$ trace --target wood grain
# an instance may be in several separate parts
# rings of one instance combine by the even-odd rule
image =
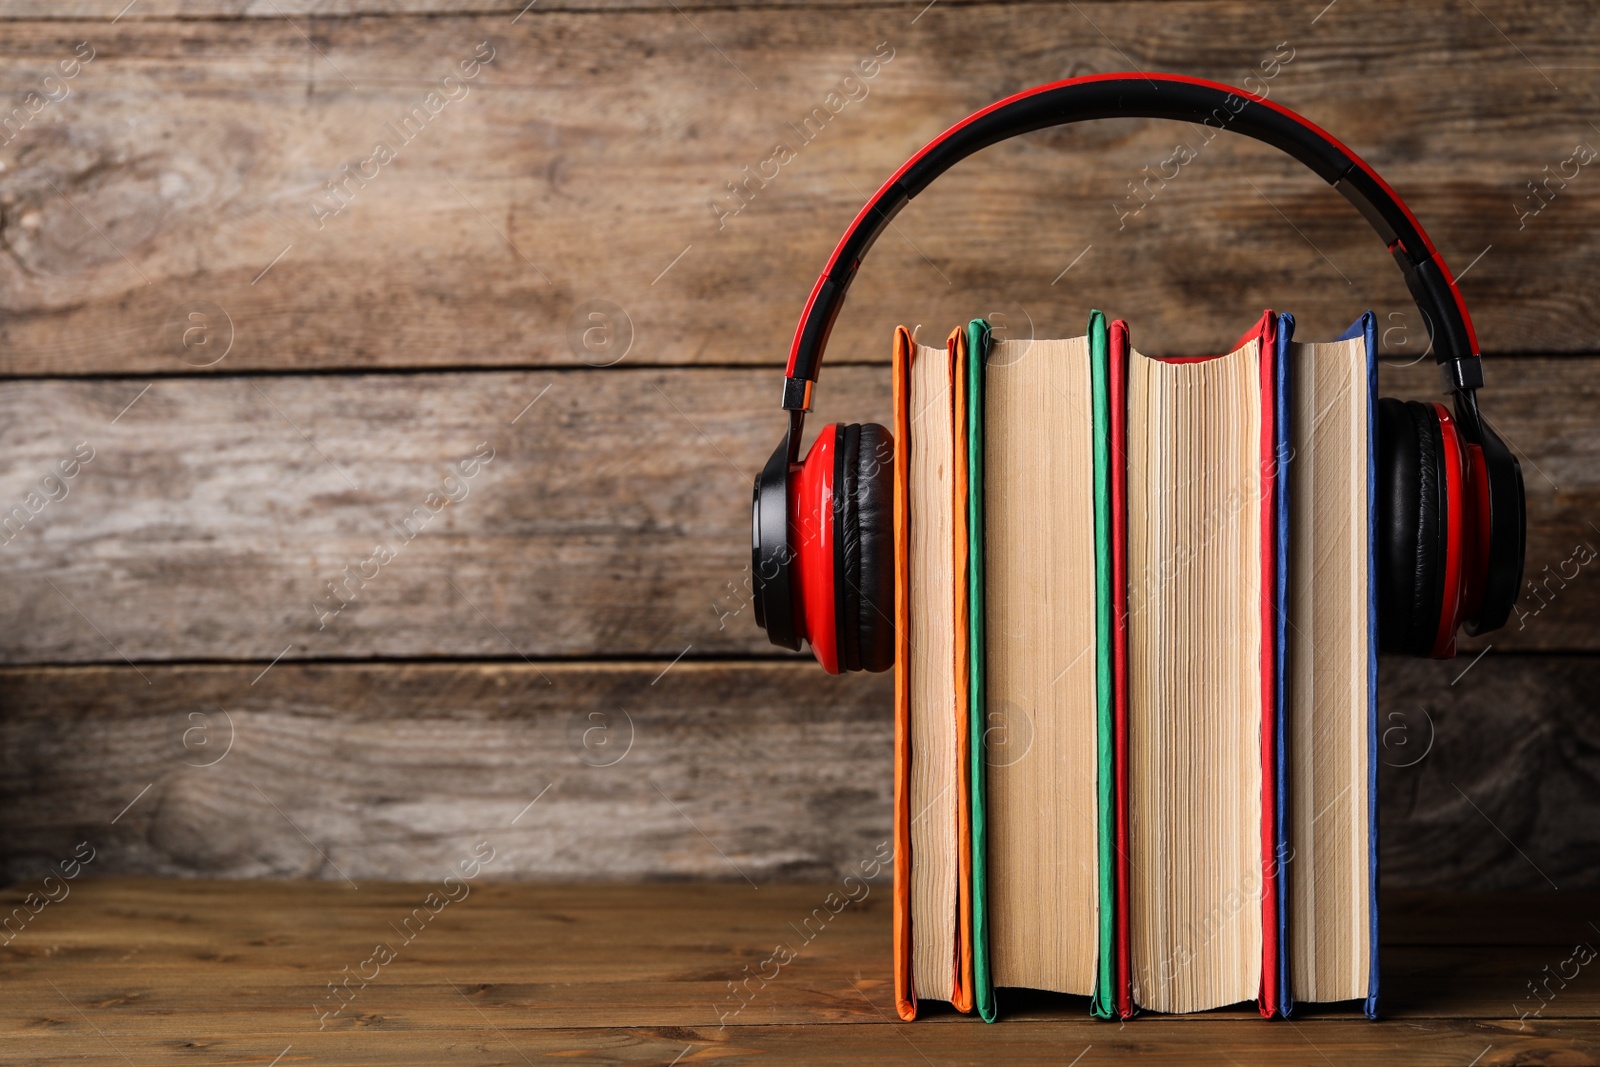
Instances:
[[[1585,111],[1600,50],[1579,8],[1444,5],[1424,19],[1398,8],[1309,16],[1238,3],[1085,4],[1068,14],[1049,4],[851,7],[824,19],[781,4],[728,10],[559,11],[420,18],[274,18],[278,5],[146,4],[121,22],[10,22],[0,52],[0,98],[20,102],[83,40],[95,57],[1,149],[0,374],[199,373],[204,369],[498,365],[581,366],[614,358],[626,334],[629,363],[779,363],[813,278],[864,197],[915,149],[961,116],[1032,83],[1137,65],[1242,82],[1269,63],[1271,99],[1301,107],[1369,158],[1405,194],[1465,283],[1487,350],[1594,351],[1600,327],[1585,281],[1600,262],[1600,213],[1580,171],[1536,217],[1519,218],[1528,187],[1594,135]],[[1203,351],[1227,343],[1266,305],[1292,307],[1312,332],[1329,333],[1370,305],[1415,348],[1422,328],[1383,249],[1335,192],[1264,147],[1218,139],[1148,193],[1149,206],[1128,219],[1130,186],[1159,171],[1190,127],[1128,120],[1038,134],[973,158],[898,218],[835,331],[835,356],[881,358],[895,322],[957,322],[984,311],[1052,335],[1077,329],[1092,305],[1132,319],[1142,351]],[[332,218],[316,218],[313,200],[482,41],[496,58]],[[894,57],[825,123],[808,140],[795,131],[881,43]],[[710,205],[768,161],[781,141],[795,157],[721,216]],[[602,353],[583,347],[595,301],[607,301],[617,343]],[[978,39],[1005,63],[973,63],[969,43]],[[151,18],[163,11],[225,19]]]
[[[1380,667],[1380,794],[1382,801],[1382,875],[1386,884],[1447,884],[1437,873],[1447,871],[1455,884],[1481,889],[1575,888],[1592,880],[1600,821],[1575,814],[1592,806],[1597,796],[1592,752],[1600,742],[1600,718],[1594,683],[1597,667],[1590,657],[1505,657],[1495,648],[1469,669],[1467,661],[1386,660]]]
[[[12,663],[276,658],[701,656],[773,652],[753,622],[746,582],[749,481],[780,433],[771,374],[751,369],[618,369],[606,371],[93,381],[26,381],[0,384],[0,517],[10,516],[81,441],[95,451],[60,498],[1,532],[10,595],[0,604],[0,657]],[[1600,547],[1600,434],[1595,433],[1600,363],[1586,359],[1526,359],[1496,378],[1490,416],[1523,456],[1530,504],[1529,574],[1549,586],[1528,593],[1508,628],[1490,637],[1498,649],[1593,649],[1600,645],[1600,564],[1565,563],[1583,546]],[[819,419],[886,421],[889,383],[881,367],[830,370]],[[1432,369],[1385,370],[1384,388],[1406,395],[1430,395]],[[445,479],[486,445],[494,456],[470,479]],[[441,489],[466,495],[434,511]]]
[[[0,671],[0,863],[7,880],[39,877],[86,839],[97,850],[96,873],[329,879],[343,884],[441,873],[483,839],[497,847],[493,879],[723,879],[731,882],[843,878],[889,838],[892,685],[887,676],[828,677],[808,663],[688,662],[629,664],[279,664],[258,680],[260,665],[107,667]],[[1600,890],[1593,862],[1600,807],[1593,781],[1596,658],[1502,654],[1496,649],[1453,685],[1465,662],[1384,661],[1380,697],[1381,846],[1384,887],[1447,890]]]
[[[1393,1008],[1390,1020],[1373,1024],[1346,1011],[1309,1012],[1292,1026],[1253,1019],[1247,1006],[1184,1018],[1143,1016],[1119,1028],[1088,1019],[1082,999],[1001,992],[1002,1022],[992,1027],[930,1007],[910,1026],[891,1023],[888,900],[874,892],[845,907],[803,941],[793,925],[820,906],[833,886],[608,886],[478,885],[403,942],[391,924],[411,912],[435,885],[374,883],[355,892],[335,885],[84,879],[0,951],[9,977],[0,1022],[10,1062],[253,1062],[434,1063],[445,1057],[506,1062],[557,1054],[605,1063],[793,1061],[830,1064],[926,1057],[930,1062],[1062,1062],[1063,1053],[1091,1064],[1127,1058],[1182,1064],[1223,1054],[1236,1063],[1277,1063],[1337,1056],[1370,1064],[1591,1063],[1600,1047],[1600,997],[1576,979],[1536,1016],[1518,1021],[1514,1001],[1524,978],[1567,951],[1544,945],[1487,945],[1440,941],[1395,947],[1387,955],[1385,994]],[[352,981],[338,1016],[327,984],[363,969],[378,941],[396,954],[369,982]],[[1596,900],[1566,895],[1552,910],[1544,897],[1519,897],[1511,917],[1544,907],[1579,925]],[[1443,910],[1460,916],[1462,938],[1501,915],[1465,900]],[[794,948],[794,958],[774,975],[767,966],[775,943]],[[1411,911],[1430,910],[1427,898],[1402,899]],[[14,889],[0,898],[10,908],[22,899]]]
[[[8,877],[45,872],[86,836],[99,852],[96,869],[182,876],[321,878],[354,882],[445,873],[481,839],[498,848],[490,877],[528,879],[728,878],[740,883],[844,877],[889,838],[892,683],[885,677],[833,679],[810,667],[777,663],[677,664],[298,665],[284,662],[259,679],[260,666],[142,668],[151,684],[126,667],[10,674],[4,684],[0,810],[7,812],[0,850]]]
[[[279,20],[292,16],[310,29],[320,28],[329,20],[381,16],[493,15],[521,21],[551,10],[650,10],[671,7],[655,0],[541,0],[535,6],[524,0],[497,2],[461,0],[141,0],[121,14],[121,21],[144,21],[174,19],[244,19]],[[0,18],[20,20],[109,20],[118,15],[128,0],[62,0],[58,4],[33,0],[0,0]],[[698,0],[690,10],[725,7],[864,7],[858,0]]]
[[[155,1056],[173,1056],[199,1045],[214,1063],[269,1064],[275,1041],[292,1049],[281,1062],[432,1067],[448,1056],[495,1064],[523,1063],[522,1057],[583,1057],[584,1062],[611,1065],[641,1064],[661,1067],[681,1055],[680,1064],[806,1063],[822,1066],[887,1062],[920,1052],[940,1062],[983,1063],[1002,1055],[1009,1064],[1057,1064],[1064,1046],[1089,1053],[1079,1063],[1091,1067],[1136,1057],[1142,1062],[1186,1065],[1214,1057],[1225,1063],[1266,1066],[1343,1054],[1363,1064],[1456,1067],[1482,1054],[1474,1067],[1506,1067],[1532,1062],[1593,1065],[1600,1042],[1600,1026],[1590,1021],[1528,1022],[1522,1031],[1517,1020],[1447,1020],[1422,1026],[1400,1023],[1378,1027],[1361,1020],[1276,1026],[1257,1020],[1227,1020],[1195,1026],[1182,1021],[1141,1021],[1138,1031],[1108,1031],[1088,1019],[1062,1018],[1045,1023],[1019,1022],[994,1032],[969,1024],[903,1030],[893,1026],[786,1025],[717,1031],[715,1027],[594,1028],[526,1031],[470,1019],[459,1027],[430,1027],[423,1030],[364,1030],[340,1034],[303,1034],[295,1023],[268,1030],[212,1029],[202,1041],[118,1040],[118,1046]],[[62,1046],[73,1050],[75,1064],[126,1067],[121,1056],[75,1017],[59,1021],[64,1035],[49,1043],[30,1032],[18,1046],[18,1065],[54,1067]]]
[[[0,499],[17,506],[81,440],[96,450],[61,500],[48,503],[4,546],[9,618],[0,629],[0,657],[10,661],[145,660],[472,656],[691,656],[772,650],[753,622],[747,587],[749,482],[782,428],[771,375],[745,370],[644,371],[620,368],[605,372],[82,382],[14,382],[0,386]],[[887,412],[887,375],[862,368],[838,368],[839,414],[860,419]],[[457,467],[487,446],[494,457],[466,479]]]

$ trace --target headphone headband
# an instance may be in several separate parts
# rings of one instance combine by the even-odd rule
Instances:
[[[792,342],[782,402],[794,425],[808,411],[824,348],[851,281],[868,249],[899,210],[945,170],[978,150],[1017,135],[1048,127],[1110,117],[1144,117],[1196,122],[1237,132],[1278,148],[1307,166],[1347,198],[1384,240],[1404,274],[1407,286],[1426,320],[1447,387],[1469,411],[1468,432],[1478,429],[1473,391],[1484,383],[1475,331],[1453,276],[1411,211],[1375,171],[1330,134],[1290,110],[1247,91],[1211,81],[1177,75],[1118,73],[1068,79],[1026,90],[981,110],[934,139],[896,172],[863,207],[839,243],[813,290]]]

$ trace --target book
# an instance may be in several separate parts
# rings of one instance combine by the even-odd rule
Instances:
[[[1378,1011],[1376,603],[1376,319],[1368,312],[1333,343],[1289,345],[1290,382],[1286,390],[1287,464],[1285,524],[1287,547],[1284,755],[1284,830],[1286,939],[1281,1010],[1288,1016],[1297,1001],[1330,1002],[1360,1000],[1369,1018]]]
[[[1130,997],[1134,1005],[1162,1012],[1192,1012],[1254,999],[1266,1016],[1278,1009],[1277,884],[1271,875],[1276,844],[1276,660],[1272,634],[1276,614],[1276,317],[1269,312],[1225,356],[1152,358],[1126,346],[1127,784]]]
[[[993,341],[982,321],[969,324],[970,451],[969,516],[973,755],[974,840],[976,1000],[983,1018],[995,1018],[994,986],[1016,986],[1089,996],[1095,1014],[1109,1015],[1114,984],[1111,893],[1112,815],[1109,609],[1110,531],[1106,320],[1096,311],[1086,337],[1057,341]]]
[[[901,1018],[914,1019],[919,999],[945,1000],[966,1012],[972,1008],[971,871],[972,842],[969,743],[967,564],[965,334],[955,330],[943,350],[919,345],[903,327],[896,331],[893,358],[896,583],[895,838],[896,843],[894,925],[896,1004]]]

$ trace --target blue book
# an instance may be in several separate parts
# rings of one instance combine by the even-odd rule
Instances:
[[[1376,1019],[1379,987],[1378,909],[1376,515],[1376,328],[1369,311],[1332,343],[1295,343],[1291,316],[1281,316],[1278,331],[1279,484],[1277,597],[1280,608],[1274,639],[1278,650],[1278,857],[1280,1011],[1290,1017],[1298,1002],[1360,1001],[1367,1016]]]

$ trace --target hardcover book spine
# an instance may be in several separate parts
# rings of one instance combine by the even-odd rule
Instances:
[[[1289,799],[1288,676],[1289,552],[1289,527],[1292,457],[1290,411],[1293,367],[1289,358],[1295,322],[1292,315],[1285,313],[1278,317],[1276,352],[1276,448],[1274,459],[1277,469],[1276,549],[1277,553],[1275,597],[1277,610],[1272,637],[1277,651],[1274,692],[1277,729],[1275,806],[1277,837],[1271,875],[1276,886],[1278,946],[1278,1008],[1281,1016],[1288,1019],[1293,1010],[1288,953],[1289,907],[1287,866],[1292,857],[1289,841]]]
[[[1278,773],[1278,643],[1276,639],[1279,613],[1277,535],[1278,531],[1277,406],[1277,317],[1269,310],[1263,314],[1258,334],[1260,367],[1260,501],[1259,532],[1260,540],[1261,640],[1260,647],[1261,869],[1262,949],[1258,1007],[1262,1016],[1270,1018],[1277,1014],[1279,985],[1279,902],[1276,853],[1279,836],[1277,815]]]
[[[1367,377],[1367,496],[1368,518],[1367,558],[1368,578],[1368,768],[1370,965],[1369,991],[1363,1010],[1370,1019],[1377,1019],[1380,981],[1379,952],[1379,871],[1378,742],[1377,580],[1376,543],[1377,539],[1376,406],[1378,395],[1377,344],[1375,316],[1368,310],[1351,331],[1360,330],[1365,342]]]
[[[912,959],[910,781],[910,673],[911,657],[909,625],[909,455],[912,446],[909,427],[909,385],[911,356],[914,346],[910,333],[902,326],[894,334],[892,363],[893,431],[895,440],[894,471],[895,666],[894,755],[894,869],[893,926],[894,980],[897,1014],[908,1022],[916,1017],[916,999],[911,974]]]
[[[1094,440],[1094,534],[1095,538],[1097,766],[1096,785],[1097,811],[1098,946],[1097,977],[1090,1012],[1099,1019],[1115,1018],[1116,958],[1115,800],[1113,746],[1113,579],[1110,486],[1110,450],[1109,343],[1107,320],[1100,311],[1092,311],[1088,326],[1093,404],[1092,429]]]
[[[970,743],[972,930],[974,1003],[981,1018],[988,1023],[997,1019],[988,947],[986,758],[986,669],[984,607],[984,377],[991,337],[988,323],[976,318],[968,324],[967,398],[968,498],[968,579],[970,611],[969,636],[970,645],[969,718]]]
[[[957,327],[948,337],[949,384],[952,394],[952,440],[953,444],[952,501],[953,535],[951,573],[954,580],[952,615],[956,633],[952,643],[954,691],[950,705],[956,742],[957,842],[957,917],[952,1004],[962,1013],[973,1010],[972,878],[973,858],[971,825],[970,756],[970,591],[967,578],[970,547],[968,523],[969,462],[967,372],[970,355],[965,331]]]
[[[1127,323],[1116,319],[1109,328],[1109,387],[1111,442],[1111,515],[1112,581],[1114,625],[1112,634],[1113,696],[1112,732],[1114,836],[1114,927],[1116,1002],[1117,1015],[1125,1020],[1134,1013],[1132,990],[1130,894],[1131,890],[1128,789],[1128,680],[1127,445],[1127,378],[1130,343]]]

